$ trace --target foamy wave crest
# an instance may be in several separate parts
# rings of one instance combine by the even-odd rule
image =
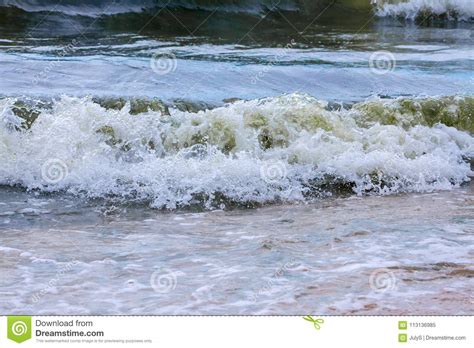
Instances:
[[[472,0],[379,0],[375,2],[377,9],[377,14],[383,17],[387,16],[394,17],[402,17],[409,19],[425,18],[429,16],[433,16],[441,18],[463,20],[465,21],[474,19],[474,4]]]
[[[89,98],[64,97],[30,110],[30,105],[8,97],[0,101],[0,185],[20,185],[29,189],[47,191],[64,191],[89,197],[146,201],[153,207],[170,209],[197,204],[208,208],[230,204],[254,204],[301,201],[322,196],[341,189],[359,194],[370,193],[383,194],[412,191],[418,192],[452,188],[466,182],[473,173],[469,164],[474,156],[474,97],[452,97],[433,99],[406,99],[388,100],[374,99],[354,105],[351,109],[335,110],[324,102],[305,95],[294,94],[260,100],[240,101],[221,107],[195,113],[161,107],[157,101],[133,113],[131,102],[108,109]],[[44,175],[44,164],[53,159],[68,171],[60,180],[48,180]],[[279,163],[284,170],[277,180],[270,180],[261,172],[269,163]]]

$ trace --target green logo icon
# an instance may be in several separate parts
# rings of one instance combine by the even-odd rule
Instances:
[[[313,317],[308,315],[308,316],[303,317],[304,320],[309,321],[313,323],[315,329],[319,330],[321,328],[321,324],[325,323],[323,322],[325,321],[321,318],[314,319]]]
[[[398,341],[401,343],[406,343],[407,341],[407,334],[399,334],[398,337]]]
[[[7,320],[8,329],[7,330],[7,338],[18,343],[21,343],[31,338],[31,323],[32,321],[30,316],[9,316]]]
[[[406,330],[407,328],[407,321],[399,321],[398,324],[398,328],[401,330]]]

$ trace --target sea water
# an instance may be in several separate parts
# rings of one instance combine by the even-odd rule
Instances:
[[[60,5],[46,1],[0,1],[0,310],[9,313],[62,314],[472,314],[473,238],[474,83],[472,33],[474,7],[470,1],[370,1],[283,1],[276,5],[269,1],[187,1],[126,3],[81,1],[63,1]]]

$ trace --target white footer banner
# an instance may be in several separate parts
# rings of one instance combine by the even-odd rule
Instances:
[[[121,345],[129,347],[183,347],[187,346],[224,347],[306,347],[351,346],[378,347],[430,346],[437,347],[474,347],[474,316],[408,316],[404,317],[388,316],[56,316],[0,316],[0,347],[26,347],[69,347],[73,346],[96,347],[113,347]]]

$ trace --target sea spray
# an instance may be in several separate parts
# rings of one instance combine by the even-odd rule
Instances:
[[[395,0],[378,0],[373,2],[375,5],[377,15],[383,17],[389,16],[394,17],[402,17],[408,19],[419,19],[434,18],[454,20],[464,20],[466,21],[474,19],[474,6],[472,0]]]
[[[194,112],[181,111],[175,108],[142,108],[140,113],[132,112],[132,104],[128,102],[118,108],[105,108],[89,98],[61,97],[44,108],[33,109],[37,118],[25,126],[22,117],[12,112],[19,101],[13,97],[0,100],[1,123],[0,132],[0,185],[21,185],[27,189],[47,192],[64,191],[92,198],[147,202],[153,207],[172,209],[183,206],[198,205],[206,208],[309,200],[340,192],[387,194],[402,192],[423,192],[460,186],[472,176],[470,162],[474,156],[473,117],[473,97],[403,98],[389,100],[376,98],[341,109],[330,108],[326,102],[299,93],[260,100],[239,101],[209,110]]]

